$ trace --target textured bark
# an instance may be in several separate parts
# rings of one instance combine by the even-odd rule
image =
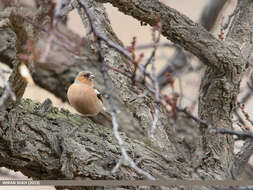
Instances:
[[[239,153],[238,152],[234,159],[231,165],[230,171],[230,175],[231,175],[233,179],[238,179],[244,172],[246,167],[251,168],[252,171],[252,167],[248,166],[247,164],[253,152],[253,143],[252,139],[248,139],[244,142],[244,146],[241,149]],[[245,179],[245,176],[242,176],[243,178],[241,179]],[[251,174],[252,176],[252,173]]]
[[[171,59],[169,59],[168,63],[161,69],[160,70],[158,74],[158,77],[160,88],[164,88],[167,84],[168,86],[168,81],[166,75],[167,72],[171,74],[173,75],[171,76],[182,76],[189,67],[189,63],[192,57],[191,54],[190,54],[179,47],[179,48],[176,49],[176,51]],[[199,24],[204,27],[207,31],[211,31],[214,26],[220,12],[224,6],[226,2],[226,0],[209,0],[208,4],[205,7],[202,11],[199,21]]]
[[[135,18],[152,26],[156,25],[157,21],[157,15],[160,14],[161,16],[162,28],[162,34],[167,38],[173,42],[181,46],[190,52],[195,55],[206,65],[212,66],[219,70],[223,70],[224,71],[233,66],[230,63],[240,62],[242,58],[239,52],[239,50],[229,46],[229,44],[224,43],[217,39],[211,34],[204,29],[204,28],[187,17],[174,9],[165,5],[159,1],[153,0],[141,1],[143,0],[96,0],[96,1],[105,3],[109,2],[116,7],[122,12]],[[233,55],[231,51],[239,54],[240,55]],[[221,61],[224,64],[220,64]]]
[[[103,3],[108,2],[117,7],[120,11],[152,26],[156,24],[156,16],[159,12],[161,16],[162,28],[162,34],[170,40],[180,45],[190,52],[197,56],[207,67],[200,86],[199,107],[199,114],[200,118],[217,127],[231,128],[232,124],[232,114],[234,110],[235,103],[239,89],[241,78],[247,67],[248,60],[252,47],[252,23],[249,22],[252,17],[252,1],[238,1],[238,7],[239,11],[229,29],[228,36],[224,42],[215,38],[203,28],[175,10],[157,1],[153,0],[144,1],[138,0],[96,0]],[[221,167],[220,173],[223,175],[223,170],[229,167],[232,157],[232,149],[233,143],[231,137],[212,135],[203,130],[201,143],[203,154],[200,160],[204,159],[201,165],[206,169],[215,168],[217,173]]]
[[[51,105],[50,100],[46,100],[43,104],[33,102],[27,99],[22,101],[20,105],[7,112],[1,112],[0,143],[0,165],[11,169],[20,171],[27,176],[36,179],[133,179],[143,179],[143,176],[137,173],[129,167],[124,165],[114,174],[110,173],[112,169],[120,158],[120,149],[110,127],[106,127],[102,125],[95,123],[88,118],[72,114],[66,110],[59,110]],[[176,178],[183,179],[189,175],[190,171],[186,170],[186,163],[182,160],[170,157],[167,157],[141,139],[131,139],[122,131],[121,136],[126,143],[128,153],[138,166],[149,172],[154,176],[160,178]],[[189,122],[183,118],[178,121],[185,122]]]
[[[237,48],[239,44],[240,52],[246,60],[238,65],[237,66],[237,62],[234,66],[238,72],[241,68],[243,71],[247,69],[252,52],[253,48],[253,44],[252,40],[253,30],[252,20],[251,19],[253,15],[253,8],[252,1],[249,0],[245,1],[237,1],[237,5],[236,9],[240,11],[235,15],[235,16],[227,35],[226,41],[236,43]],[[229,175],[236,179],[240,178],[243,172],[242,168],[244,168],[247,164],[246,160],[249,160],[250,157],[248,155],[253,152],[253,144],[250,139],[245,141],[244,145],[239,153],[235,156],[234,160],[231,164],[232,170],[229,170]],[[236,81],[236,80],[240,81],[242,77],[240,71],[237,75],[233,76],[232,80]],[[234,169],[239,169],[236,173]],[[238,82],[238,87],[239,89],[240,82]]]
[[[14,149],[17,145],[17,149],[2,152],[3,161],[2,166],[13,169],[22,171],[25,175],[42,179],[46,179],[74,178],[71,172],[75,173],[79,171],[76,167],[76,163],[83,163],[83,161],[77,159],[78,153],[68,151],[64,154],[60,150],[62,145],[56,134],[50,130],[58,130],[54,126],[63,126],[67,129],[72,126],[79,126],[84,123],[92,122],[86,119],[76,124],[75,117],[69,113],[63,117],[68,119],[62,119],[62,111],[59,114],[55,109],[47,114],[57,114],[53,119],[42,113],[48,109],[46,105],[40,108],[39,104],[34,105],[34,102],[25,102],[7,112],[2,113],[2,118],[3,132],[1,140],[3,146],[10,145],[9,149]],[[150,95],[143,98],[137,96],[143,92],[142,88],[132,86],[129,80],[117,73],[109,71],[113,86],[113,97],[120,112],[117,117],[120,122],[121,130],[127,131],[127,135],[133,137],[131,140],[123,135],[123,139],[129,142],[125,145],[135,149],[134,156],[137,152],[145,154],[146,150],[137,150],[138,144],[142,143],[147,148],[152,149],[152,144],[147,137],[148,131],[151,127],[152,121],[153,98]],[[194,132],[192,137],[184,139],[180,131],[188,131],[189,129],[184,129],[186,121],[178,121],[178,125],[171,125],[161,109],[161,118],[158,123],[158,129],[154,139],[159,139],[155,145],[157,152],[152,150],[154,154],[155,165],[148,161],[148,165],[153,168],[157,163],[161,168],[161,175],[148,169],[142,167],[156,177],[169,176],[172,178],[191,178],[191,169],[183,167],[191,163],[198,136],[198,132]],[[28,65],[33,72],[33,77],[37,84],[53,92],[64,99],[66,99],[66,92],[67,88],[72,81],[77,72],[81,70],[90,70],[96,74],[96,85],[103,93],[103,80],[94,63],[94,55],[96,55],[91,38],[85,49],[81,49],[81,54],[87,58],[87,62],[76,60],[68,56],[62,56],[68,53],[57,44],[52,45],[52,50],[48,58],[47,63],[37,63],[33,65]],[[131,69],[131,63],[114,50],[110,49],[104,43],[105,59],[105,63],[121,69]],[[91,9],[96,8],[98,15],[95,17],[103,20],[103,24],[108,24],[106,28],[110,33],[97,24],[109,39],[115,39],[115,42],[120,43],[116,38],[109,27],[109,22],[102,6],[98,4],[92,4]],[[95,162],[99,165],[92,171],[82,171],[87,178],[97,179],[102,178],[109,179],[110,174],[100,170],[101,163]],[[28,33],[34,35],[41,40],[40,44],[45,40],[46,36],[31,29],[31,26],[22,22],[26,28]],[[100,133],[95,135],[91,138],[99,138],[98,136],[109,133],[112,139],[112,130],[100,126],[100,128],[96,128]],[[72,33],[63,26],[62,32],[66,33],[70,39],[80,43],[81,38]],[[7,55],[8,60],[3,60],[7,65],[11,59],[15,59],[14,55],[10,54],[13,49],[7,48],[2,55]],[[156,159],[159,154],[163,151],[162,157],[166,163],[160,165],[161,161]],[[127,179],[128,175],[118,174],[114,178],[121,179]],[[117,142],[114,140],[110,140],[110,147],[117,147]],[[134,170],[128,169],[134,179],[138,179],[140,176],[133,174]],[[34,140],[26,146],[33,146],[31,149],[25,147],[29,137]],[[82,9],[78,9],[85,24],[85,16]],[[29,131],[29,126],[34,133],[22,135],[23,132]],[[17,153],[20,160],[10,159],[11,155],[15,157]],[[49,147],[39,147],[43,141],[47,141],[44,145]],[[106,173],[107,176],[97,175],[96,172]],[[6,20],[11,16],[10,12],[6,12]],[[76,148],[69,147],[66,149],[80,149],[75,142]],[[61,135],[65,138],[69,131]],[[24,147],[21,152],[20,146],[24,143]],[[99,150],[99,147],[93,147],[92,150]],[[4,131],[10,130],[5,137]],[[38,18],[31,13],[28,16]],[[49,156],[58,156],[58,160]],[[139,162],[136,158],[131,156],[133,160]],[[15,34],[13,29],[9,28],[12,33]],[[10,135],[14,131],[20,132]],[[188,142],[191,146],[185,147]],[[119,160],[114,159],[113,164]],[[38,132],[42,137],[37,137]],[[59,154],[64,155],[59,159]],[[101,158],[108,157],[104,154]],[[79,160],[77,162],[71,161],[76,159]],[[81,134],[86,140],[85,134]],[[91,123],[92,127],[97,124]],[[103,144],[101,139],[100,147]],[[51,164],[45,163],[48,160]],[[8,127],[11,122],[12,127]],[[195,131],[194,126],[191,130]],[[20,163],[21,159],[25,161]],[[67,167],[65,162],[69,163]],[[61,127],[58,131],[62,131]],[[43,155],[39,155],[40,151]],[[15,41],[15,38],[10,38]]]
[[[226,128],[232,128],[232,116],[240,86],[240,82],[245,70],[247,69],[248,62],[252,49],[251,35],[253,30],[251,20],[250,18],[253,16],[253,9],[251,1],[238,1],[237,9],[241,10],[236,14],[224,43],[230,44],[231,49],[237,57],[241,57],[242,58],[240,62],[230,62],[231,68],[225,71],[215,70],[208,66],[202,79],[199,102],[199,114],[201,118],[206,120],[216,126]],[[231,161],[232,147],[233,143],[231,137],[220,136],[216,137],[205,133],[203,141],[205,149],[204,151],[207,152],[211,150],[214,155],[218,153],[218,157],[221,155],[224,159],[223,165],[227,168]],[[220,60],[219,64],[224,64]],[[243,46],[241,50],[239,46]]]
[[[111,170],[120,158],[119,148],[113,136],[112,129],[95,123],[89,119],[74,115],[65,110],[58,110],[50,105],[49,101],[44,102],[43,105],[27,100],[22,100],[21,104],[0,114],[1,125],[0,130],[0,162],[2,166],[21,171],[26,175],[38,179],[140,179],[144,178],[127,166],[122,166],[116,174],[111,174]],[[113,71],[108,71],[113,85],[113,97],[120,112],[118,116],[122,131],[121,135],[125,142],[130,156],[139,166],[155,177],[185,179],[215,178],[219,179],[224,178],[232,159],[232,144],[231,139],[224,136],[211,135],[205,130],[200,134],[196,126],[189,121],[180,117],[175,123],[169,121],[161,107],[156,138],[152,140],[158,144],[151,143],[147,136],[152,123],[153,97],[148,95],[143,98],[138,97],[145,90],[141,87],[133,87],[127,78]],[[252,28],[248,18],[252,18],[252,1],[239,1],[238,7],[242,10],[236,15],[224,43],[217,39],[200,26],[185,16],[155,0],[96,0],[100,2],[110,2],[121,11],[151,25],[155,25],[157,20],[157,13],[160,12],[162,23],[162,34],[173,42],[177,43],[201,59],[207,68],[201,84],[199,108],[199,114],[201,118],[218,127],[231,127],[232,114],[242,75],[246,68],[249,55],[252,49],[252,45],[250,39]],[[97,75],[96,85],[99,90],[104,91],[103,79],[97,69],[96,58],[96,50],[92,36],[88,33],[88,44],[80,50],[85,60],[77,60],[70,56],[63,47],[58,44],[54,44],[46,63],[37,63],[29,66],[33,72],[33,76],[37,84],[54,93],[66,101],[66,90],[79,70],[90,70]],[[103,34],[116,43],[121,44],[113,32],[103,6],[97,2],[89,1],[90,10],[95,16],[95,24]],[[131,70],[131,63],[113,49],[103,43],[103,49],[105,53],[105,63],[116,68]],[[10,65],[16,54],[11,46],[0,44],[0,59],[6,64]],[[27,32],[40,40],[41,46],[45,41],[46,35],[38,32],[26,23],[20,22]],[[2,31],[7,31],[10,40],[15,42],[20,38],[17,34],[16,25],[6,28],[1,27]],[[80,42],[81,38],[62,26],[60,30],[68,36],[73,42]],[[80,6],[76,5],[84,25],[88,26],[84,12]],[[33,13],[29,14],[30,17],[38,18],[41,13],[37,11],[37,16]],[[10,20],[10,14],[6,12],[5,18]],[[192,171],[197,168],[198,175]],[[47,19],[47,15],[41,14]],[[6,38],[3,42],[9,42]]]

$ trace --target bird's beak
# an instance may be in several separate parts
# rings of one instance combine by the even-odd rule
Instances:
[[[90,77],[92,79],[96,78],[95,77],[95,75],[91,74]]]

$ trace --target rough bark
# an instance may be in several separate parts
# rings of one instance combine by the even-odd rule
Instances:
[[[239,50],[229,46],[230,45],[222,42],[204,29],[204,28],[176,10],[170,7],[169,7],[158,1],[154,0],[143,1],[139,0],[118,0],[96,0],[99,2],[106,3],[110,3],[114,6],[118,8],[120,11],[152,26],[156,25],[157,21],[157,15],[160,14],[161,15],[162,29],[162,34],[167,38],[173,42],[181,46],[190,52],[195,55],[206,65],[212,66],[219,70],[223,70],[224,71],[228,69],[233,66],[229,63],[241,62],[240,55],[233,55],[231,51],[239,52]],[[221,61],[224,64],[220,64]]]
[[[62,172],[58,173],[58,171],[54,173],[55,169],[53,166],[57,167],[65,165],[62,160],[49,159],[52,166],[44,168],[47,164],[37,158],[39,156],[38,152],[42,152],[48,155],[59,153],[59,141],[57,135],[53,134],[49,131],[45,131],[43,126],[50,130],[53,129],[46,116],[42,116],[45,120],[40,123],[41,117],[37,118],[29,115],[32,109],[33,114],[37,115],[39,104],[34,107],[32,102],[24,101],[26,106],[22,104],[15,108],[2,113],[2,124],[5,131],[9,129],[8,124],[14,122],[12,132],[21,130],[16,127],[30,127],[44,137],[49,147],[45,147],[38,149],[36,143],[32,142],[31,144],[37,147],[33,149],[28,153],[22,150],[20,154],[24,152],[25,156],[29,156],[32,160],[27,160],[30,164],[27,170],[26,163],[23,165],[16,160],[16,166],[7,161],[13,153],[3,151],[2,155],[5,157],[2,166],[21,171],[26,175],[36,178],[41,175],[41,179],[64,178]],[[128,79],[114,72],[109,72],[114,85],[113,94],[114,101],[121,112],[117,115],[123,131],[127,131],[127,135],[131,137],[131,130],[134,137],[131,139],[131,143],[136,144],[139,138],[143,145],[151,148],[152,144],[146,135],[151,126],[152,120],[153,99],[150,95],[140,99],[137,95],[143,92],[142,88],[137,87],[133,87]],[[48,63],[36,63],[30,67],[33,72],[33,76],[37,84],[51,91],[65,99],[65,93],[69,85],[78,71],[88,69],[97,74],[96,86],[103,91],[103,84],[102,77],[96,69],[96,64],[92,63],[89,58],[94,59],[94,48],[88,44],[85,50],[84,56],[88,57],[86,62],[71,59],[67,56],[62,58],[62,53],[66,53],[65,49],[56,45],[52,46],[52,53],[48,58]],[[174,129],[180,125],[180,119],[178,125],[171,125],[166,117],[161,114],[161,118],[158,124],[157,135],[154,137],[160,140],[155,146],[158,151],[154,156],[163,150],[163,158],[169,162],[161,165],[166,167],[161,170],[163,176],[167,176],[179,178],[191,177],[191,170],[189,167],[186,172],[184,165],[191,163],[194,152],[193,151],[196,145],[197,133],[193,133],[195,138],[191,137],[184,139],[181,132],[177,133],[180,128]],[[106,63],[121,69],[131,69],[130,62],[121,57],[119,53],[105,46]],[[10,144],[10,149],[14,148],[13,144],[17,145],[20,143],[11,143],[20,139],[23,143],[27,142],[28,136],[37,140],[36,133],[32,136],[31,133],[23,136],[18,132],[15,137],[2,135],[2,142],[3,146]],[[68,114],[69,119],[75,124],[64,124],[67,120],[62,120],[57,111],[56,116],[53,123],[55,126],[58,121],[62,125],[76,125],[74,120],[75,116]],[[97,17],[102,17],[109,27],[109,22],[104,12],[104,8],[98,4],[92,4],[91,8],[95,7],[99,11]],[[10,54],[12,49],[6,48],[3,55],[7,55],[8,60],[3,60],[3,62],[11,66],[11,58],[15,58],[17,52]],[[80,41],[79,37],[64,28],[64,33],[68,33],[69,38],[73,40]],[[37,173],[29,170],[37,166],[45,169],[38,169],[38,172],[45,171],[45,175],[43,173]],[[28,23],[24,24],[30,35],[36,33],[32,30]],[[46,35],[36,32],[37,38],[41,39],[42,43]],[[112,31],[110,33],[106,33],[110,39],[114,39],[119,43]],[[113,147],[117,146],[117,141],[113,141],[108,145]],[[101,133],[107,133],[102,126],[97,130]],[[67,167],[64,171],[67,177],[71,177]],[[74,167],[73,173],[77,172],[75,167],[72,162],[68,167]],[[8,20],[10,16],[10,12],[6,12],[5,18]],[[94,174],[86,171],[86,175],[90,178]],[[85,20],[84,12],[80,9],[80,13]],[[159,177],[154,171],[149,171],[156,177]],[[8,30],[15,34],[13,29],[9,26]],[[42,106],[40,113],[43,115],[43,110],[47,110]],[[51,146],[53,153],[47,154]],[[41,163],[44,166],[38,166],[37,162]],[[112,136],[112,130],[108,128],[111,136]],[[193,146],[184,147],[188,143]],[[81,123],[88,122],[86,118]],[[76,153],[68,152],[71,156]],[[28,16],[38,18],[32,14]],[[20,149],[19,145],[14,153]],[[14,117],[20,113],[20,117]],[[37,161],[31,161],[36,157]],[[96,150],[99,148],[95,147],[92,149]],[[23,158],[23,156],[19,155],[17,157]],[[81,135],[85,138],[85,133]],[[145,150],[140,150],[140,152],[145,152]],[[160,165],[160,160],[156,163]],[[165,171],[168,175],[163,175]],[[42,155],[41,159],[46,158]],[[15,41],[15,38],[9,37]],[[184,121],[183,128],[186,125]],[[42,131],[36,131],[42,128]],[[27,114],[28,120],[25,119]],[[32,126],[28,124],[32,122]],[[13,142],[12,138],[16,138]],[[123,139],[126,140],[123,134]],[[131,147],[128,143],[126,145]]]
[[[160,88],[162,88],[169,84],[165,73],[169,73],[176,77],[181,76],[186,73],[184,72],[189,69],[190,65],[189,63],[192,57],[192,55],[185,51],[181,48],[180,47],[176,49],[176,51],[173,56],[163,68],[159,70],[158,77]],[[226,3],[228,1],[224,0],[209,0],[208,4],[205,7],[202,11],[199,21],[199,24],[204,27],[207,31],[211,31],[215,24],[217,20],[219,14]]]
[[[43,104],[33,102],[32,100],[27,99],[22,101],[20,105],[9,111],[1,112],[0,145],[0,165],[11,169],[20,171],[27,176],[36,179],[143,179],[143,177],[137,173],[128,166],[123,166],[114,174],[110,173],[112,169],[120,158],[120,150],[114,137],[111,128],[95,123],[88,118],[72,114],[68,111],[63,109],[59,110],[55,107],[52,107],[50,100],[47,99]],[[167,157],[141,139],[131,139],[122,131],[121,136],[126,143],[128,153],[138,166],[149,172],[154,176],[160,178],[174,178],[183,179],[189,176],[185,161],[171,157]],[[188,122],[187,119],[182,118],[178,121],[184,122]]]
[[[252,49],[251,37],[253,29],[251,23],[251,19],[253,12],[252,1],[238,1],[236,9],[240,10],[236,15],[232,23],[225,41],[229,45],[235,56],[243,58],[240,62],[232,62],[230,63],[232,67],[228,70],[224,71],[216,70],[208,66],[202,79],[199,102],[199,113],[200,117],[219,127],[230,128],[232,127],[232,116],[240,86],[241,79],[248,66],[249,59]],[[231,161],[232,147],[233,144],[230,137],[220,136],[216,137],[205,134],[203,141],[206,147],[205,153],[212,149],[213,154],[221,153],[225,161],[223,165],[227,168]],[[223,64],[223,61],[218,63]],[[241,45],[242,49],[239,49]],[[215,138],[216,140],[212,142]]]
[[[111,169],[119,159],[120,155],[117,143],[113,137],[111,128],[100,125],[86,118],[71,114],[65,110],[58,110],[50,105],[49,101],[44,102],[43,105],[27,100],[22,100],[20,105],[1,113],[0,146],[1,165],[13,169],[22,171],[25,175],[38,179],[142,179],[143,177],[127,166],[122,166],[117,174],[111,174]],[[175,123],[171,122],[162,114],[159,121],[156,148],[146,137],[152,121],[153,98],[149,95],[142,98],[137,97],[144,91],[141,87],[133,87],[127,78],[117,73],[109,71],[114,87],[113,92],[116,103],[121,112],[118,116],[121,125],[122,137],[125,141],[131,157],[139,166],[157,177],[184,179],[215,178],[225,178],[225,173],[232,158],[232,144],[231,139],[224,136],[214,136],[203,130],[201,136],[195,126],[189,123],[191,121],[180,118]],[[239,89],[240,81],[252,48],[251,41],[247,38],[251,36],[252,28],[249,20],[252,16],[252,1],[239,1],[238,6],[241,10],[236,16],[229,31],[227,39],[223,42],[217,39],[200,26],[185,16],[155,0],[142,1],[138,0],[96,0],[100,2],[110,2],[121,11],[151,25],[155,25],[157,20],[157,13],[160,12],[162,23],[162,34],[173,42],[177,43],[201,59],[207,67],[201,86],[199,112],[201,118],[218,127],[230,127],[233,108]],[[48,58],[47,63],[40,63],[31,69],[36,83],[53,92],[66,101],[65,91],[78,71],[89,69],[97,75],[96,86],[103,91],[103,82],[94,62],[95,48],[89,35],[89,44],[80,50],[86,61],[79,61],[69,57],[66,51],[56,44],[52,47],[52,53]],[[101,4],[89,0],[90,9],[96,16],[96,26],[110,39],[121,44],[111,29],[109,21]],[[114,50],[103,44],[106,64],[122,69],[131,69],[131,63]],[[9,65],[17,52],[13,53],[13,49],[0,43],[0,60]],[[1,28],[3,32],[8,30],[8,38],[15,41],[14,37],[17,31],[11,27]],[[63,31],[72,40],[79,42],[80,38],[63,27]],[[82,9],[77,6],[83,22],[87,25],[85,16]],[[26,29],[33,33],[31,26],[23,23]],[[37,34],[42,43],[46,36]],[[192,170],[199,165],[197,176]],[[6,13],[5,19],[9,19],[10,14]],[[133,132],[133,138],[127,137]],[[246,41],[241,50],[238,46],[242,45]],[[60,58],[63,54],[68,56]],[[161,113],[165,113],[162,108]],[[201,142],[199,137],[203,137]]]
[[[252,23],[249,22],[252,17],[252,1],[238,1],[237,9],[239,9],[239,12],[234,19],[229,30],[228,35],[225,41],[218,40],[203,28],[175,10],[165,5],[158,1],[152,0],[147,1],[135,0],[96,0],[103,3],[108,2],[117,7],[120,11],[152,26],[156,24],[156,16],[159,12],[161,16],[162,28],[162,34],[170,40],[180,45],[190,52],[197,56],[207,67],[200,86],[199,107],[199,114],[200,118],[217,127],[231,128],[232,124],[231,120],[240,84],[241,78],[248,65],[248,61],[252,47]],[[201,165],[206,168],[221,168],[226,169],[230,163],[232,158],[232,148],[233,144],[231,137],[211,135],[203,129],[202,149],[203,153],[201,160],[204,159]],[[220,172],[223,173],[222,169]]]

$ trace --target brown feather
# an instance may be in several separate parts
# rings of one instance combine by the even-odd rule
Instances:
[[[103,106],[102,102],[98,99],[97,95],[92,86],[89,86],[85,84],[81,83],[78,84],[74,83],[69,88],[67,94],[68,99],[71,105],[79,112],[85,115],[90,116],[94,116],[98,114],[99,112],[103,111]]]

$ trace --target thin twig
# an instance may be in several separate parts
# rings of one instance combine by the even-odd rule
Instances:
[[[138,172],[143,174],[150,179],[155,179],[151,175],[137,167],[132,160],[127,154],[126,149],[123,147],[124,143],[120,137],[118,130],[119,125],[118,124],[116,116],[116,109],[114,105],[112,97],[110,95],[110,86],[108,78],[108,74],[105,68],[104,58],[101,41],[104,41],[108,46],[113,48],[131,61],[133,60],[131,54],[125,49],[108,39],[102,34],[98,31],[97,31],[92,18],[91,14],[90,14],[86,5],[83,0],[79,0],[79,4],[80,3],[84,9],[87,15],[93,33],[98,43],[98,47],[101,66],[101,71],[105,80],[105,85],[107,89],[106,93],[107,93],[112,111],[111,111],[113,127],[115,138],[117,139],[121,149],[122,157],[116,167],[117,169],[125,161],[133,168]],[[234,135],[241,137],[253,138],[253,134],[246,132],[239,132],[227,129],[219,129],[210,124],[205,121],[198,118],[194,116],[185,109],[183,109],[176,107],[177,112],[182,112],[190,118],[200,124],[200,126],[208,129],[212,132],[216,133]],[[165,96],[161,94],[158,89],[159,94],[157,91],[158,88],[153,89],[150,85],[146,84],[147,89],[156,96],[158,93],[158,98],[160,102],[166,109],[166,105],[167,107]],[[150,79],[153,84],[155,84],[155,78],[147,72],[145,66],[138,64],[138,68],[142,74]],[[235,12],[234,14],[236,14],[236,10]]]
[[[253,134],[248,132],[244,132],[236,131],[228,129],[219,129],[209,124],[205,121],[198,118],[194,116],[185,109],[181,109],[177,107],[176,108],[177,112],[182,112],[195,121],[200,124],[201,124],[201,127],[209,128],[211,132],[223,134],[236,135],[239,137],[248,138],[253,138]],[[123,158],[134,168],[138,171],[137,167],[133,161],[129,158],[123,145],[124,144],[118,132],[118,123],[116,117],[116,110],[114,106],[113,101],[110,95],[110,93],[109,96],[112,100],[109,99],[112,110],[111,114],[114,128],[114,132],[115,136],[118,141],[119,145],[121,146],[121,150]],[[110,47],[110,39],[109,41],[102,37],[101,36],[95,29],[94,23],[92,21],[88,14],[88,10],[86,7],[86,13],[90,21],[93,32],[99,43],[98,43],[101,49],[101,40],[105,41]],[[156,96],[158,95],[160,97],[156,99],[158,99],[162,105],[166,106],[165,100],[163,95],[158,91],[160,93],[156,93],[158,88],[153,89],[151,86],[146,86],[148,90]],[[142,64],[138,64],[138,67],[142,73],[147,76],[151,79],[152,83],[155,84],[155,78],[147,72],[145,68]],[[118,45],[113,47],[115,48],[115,49],[124,55],[130,60],[133,60],[128,52],[122,51],[122,48],[118,48]],[[145,176],[149,177],[147,176],[151,175],[145,172],[145,171],[141,170]],[[104,54],[101,54],[99,59],[103,58],[103,55]],[[103,61],[102,60],[104,59],[102,59],[100,64],[104,65]],[[106,76],[108,72],[103,71]],[[121,163],[120,163],[115,166],[119,167]],[[85,4],[80,0],[81,4]],[[153,74],[154,72],[154,66],[153,68]],[[106,87],[108,87],[108,84],[106,84]],[[155,119],[153,125],[156,122]],[[100,53],[102,52],[101,50],[100,48]],[[151,178],[153,178],[152,175]]]
[[[182,79],[181,77],[178,77],[179,87],[179,93],[180,91],[179,98],[179,107],[182,107],[183,94],[185,94],[183,92]]]
[[[241,140],[245,140],[247,138],[252,138],[253,140],[253,133],[245,131],[236,131],[231,129],[221,128],[213,128],[209,131],[212,133],[218,134],[216,133],[223,134],[236,135],[238,137],[238,141],[239,139]]]
[[[159,118],[159,106],[158,104],[160,100],[160,95],[159,97],[160,91],[158,79],[156,75],[155,60],[155,56],[158,44],[160,40],[160,38],[161,32],[160,34],[161,28],[161,22],[160,17],[158,14],[158,19],[157,26],[153,27],[152,30],[152,31],[153,50],[150,57],[147,63],[146,64],[147,66],[150,62],[151,64],[151,69],[152,71],[151,76],[153,80],[153,84],[155,88],[155,110],[153,122],[151,129],[151,135],[152,137],[156,129],[158,120]],[[155,37],[155,33],[157,30],[158,34],[157,38]],[[146,65],[145,67],[147,67]]]
[[[81,0],[78,1],[84,10],[88,18],[91,27],[91,31],[92,31],[96,41],[97,41],[98,45],[98,49],[100,65],[100,70],[103,76],[105,85],[106,87],[106,92],[111,109],[112,122],[113,126],[113,130],[115,137],[117,140],[120,147],[122,156],[115,168],[119,168],[122,163],[124,162],[128,164],[139,173],[144,175],[149,179],[150,179],[154,180],[155,178],[148,173],[137,167],[133,160],[129,157],[126,150],[124,146],[124,142],[121,138],[118,130],[119,126],[116,115],[117,115],[117,111],[113,100],[111,94],[111,87],[106,67],[104,61],[104,54],[102,46],[102,40],[104,41],[105,40],[98,31],[95,26],[94,22],[94,18],[89,11],[85,1]],[[115,172],[115,169],[111,170]]]
[[[212,187],[216,190],[253,190],[253,186],[234,186],[226,187],[222,187],[218,186],[220,187]]]
[[[178,46],[177,44],[174,44],[166,42],[167,43],[163,43],[157,44],[157,48],[169,47],[174,48]],[[145,44],[136,46],[136,50],[141,50],[146,49],[153,48],[153,43],[149,44]]]
[[[177,111],[180,112],[184,113],[185,115],[193,120],[199,124],[203,125],[202,126],[202,127],[209,128],[216,128],[214,127],[206,122],[206,121],[200,119],[196,117],[189,112],[185,109],[177,108]]]
[[[103,41],[110,47],[114,49],[131,61],[132,61],[132,56],[125,48],[118,45],[111,40],[107,38],[97,30],[95,28],[94,24],[91,19],[91,13],[90,15],[87,6],[86,9],[84,1],[80,0],[75,0],[68,6],[73,6],[68,10],[72,10],[75,5],[74,3],[79,2],[85,10],[93,31],[92,32],[96,37],[100,51],[101,55],[100,54],[101,72],[105,74],[103,74],[105,81],[105,87],[109,87],[109,80],[107,80],[107,72],[106,67],[124,75],[131,79],[131,74],[127,72],[122,71],[116,68],[109,66],[104,63],[103,56],[103,52],[101,47],[102,45],[101,41]],[[194,116],[185,109],[183,109],[176,107],[176,110],[183,113],[201,125],[201,127],[210,128],[215,131],[215,133],[227,134],[231,134],[249,138],[252,138],[252,134],[244,132],[228,131],[220,130],[216,128],[204,121]],[[111,114],[113,123],[115,136],[118,141],[120,145],[122,145],[120,138],[118,131],[118,123],[116,117],[116,110],[113,103],[113,100],[109,98],[109,100],[112,110]],[[153,178],[151,175],[140,169],[140,171],[133,161],[128,156],[124,147],[125,146],[121,146],[121,152],[125,162],[126,161],[138,171],[138,172],[143,174],[152,180]],[[151,80],[152,84],[155,84],[155,78],[147,72],[145,66],[138,64],[138,68],[143,75],[143,76],[147,77]],[[157,96],[157,87],[153,88],[149,83],[144,83],[148,91],[156,96]],[[27,17],[23,17],[25,21],[30,23],[44,32],[49,32],[39,25],[34,23],[29,19]],[[168,105],[163,95],[159,91],[159,102],[166,108],[164,109],[169,110],[165,107]],[[228,22],[231,22],[231,18],[239,11],[235,10],[229,17]],[[0,100],[0,106],[4,98],[3,95]],[[9,86],[5,85],[6,90],[8,93]],[[107,93],[110,94],[110,88],[106,88],[108,89]],[[57,34],[62,35],[56,31],[52,31]],[[156,119],[154,119],[153,126],[155,122],[156,124]],[[224,30],[227,26],[223,26]],[[118,168],[121,164],[120,160]],[[137,47],[140,48],[147,48],[145,47]],[[3,75],[0,73],[1,77]],[[13,95],[12,96],[13,99]]]
[[[36,28],[48,34],[49,37],[47,38],[45,48],[43,55],[41,55],[39,60],[34,60],[41,63],[45,62],[48,55],[50,51],[50,47],[53,42],[60,45],[71,54],[75,56],[80,56],[75,53],[78,52],[79,52],[80,44],[76,44],[74,43],[70,40],[63,34],[58,31],[56,27],[55,30],[51,30],[49,31],[40,25],[37,24],[33,22],[30,18],[22,16],[23,15],[17,15],[24,19],[24,21],[25,21],[32,25]]]

